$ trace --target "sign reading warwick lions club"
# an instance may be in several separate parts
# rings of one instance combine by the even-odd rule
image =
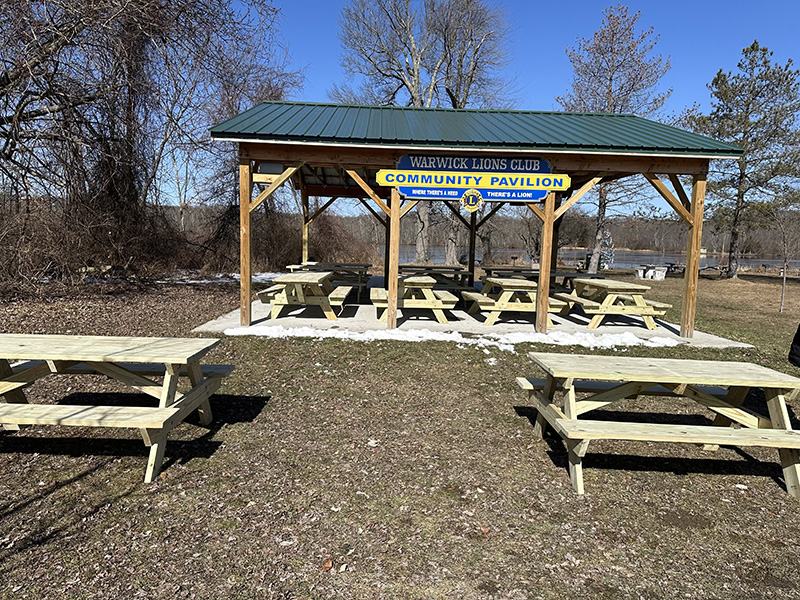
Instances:
[[[549,164],[544,159],[519,157],[483,157],[407,155],[400,158],[396,169],[383,169],[377,173],[377,183],[384,186],[397,187],[399,192],[409,199],[428,200],[461,200],[467,210],[476,210],[482,201],[517,202],[536,202],[542,200],[548,192],[567,190],[572,182],[567,175],[551,174]]]

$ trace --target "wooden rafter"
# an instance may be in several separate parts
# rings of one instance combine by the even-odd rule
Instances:
[[[249,204],[249,211],[251,212],[257,208],[301,167],[305,163],[302,161],[298,161],[288,168],[271,183],[268,188],[259,194],[256,199]]]
[[[687,194],[677,175],[673,174],[669,174],[670,181],[671,181],[676,192],[679,198],[687,210],[691,210],[691,204]]]
[[[693,217],[682,203],[673,195],[662,181],[654,173],[643,173],[644,176],[659,193],[672,207],[686,224],[692,227],[694,226]]]
[[[464,226],[468,228],[470,227],[470,223],[461,215],[459,210],[455,208],[447,201],[443,201],[443,203],[447,208],[451,210],[456,217],[461,221]]]
[[[386,218],[378,213],[366,200],[362,198],[357,198],[375,217],[385,228],[387,224]]]
[[[504,202],[496,202],[491,209],[480,221],[476,223],[476,230],[479,229],[483,225],[507,203]]]
[[[602,176],[598,176],[591,179],[578,189],[569,199],[562,203],[560,207],[554,212],[554,217],[557,221],[566,211],[578,201],[593,187],[602,180]]]
[[[310,223],[333,203],[333,202],[339,198],[335,196],[329,199],[323,206],[319,208],[307,219],[307,223]]]
[[[389,215],[390,211],[389,207],[371,188],[354,169],[346,168],[345,170],[347,173],[378,206],[383,210],[385,214]]]
[[[405,205],[401,207],[400,218],[404,217],[407,213],[417,205],[419,201],[418,200],[414,200],[412,201],[408,201]]]
[[[543,223],[545,220],[545,213],[540,207],[535,204],[531,203],[526,203],[526,205]]]

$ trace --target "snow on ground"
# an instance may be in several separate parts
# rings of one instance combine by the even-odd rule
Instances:
[[[240,274],[218,274],[211,276],[201,277],[201,272],[197,270],[180,270],[175,278],[167,280],[159,280],[154,283],[161,284],[200,284],[223,283],[234,283],[240,280]],[[256,273],[251,275],[251,281],[255,283],[271,283],[274,278],[286,273],[282,272],[268,272],[266,273]]]
[[[308,327],[287,328],[282,326],[252,326],[227,329],[224,333],[231,336],[244,336],[249,335],[273,338],[304,337],[318,339],[332,338],[366,342],[385,340],[391,340],[412,342],[435,341],[455,342],[461,347],[472,345],[485,348],[494,347],[500,350],[515,353],[515,344],[533,343],[608,349],[629,346],[670,347],[678,345],[679,341],[664,337],[655,337],[643,340],[628,332],[617,334],[605,334],[595,335],[587,333],[550,332],[545,334],[531,333],[491,334],[466,337],[457,332],[436,332],[425,329],[413,330],[376,330],[364,332],[351,332],[339,330],[321,330]]]

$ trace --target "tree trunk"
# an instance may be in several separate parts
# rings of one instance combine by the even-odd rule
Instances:
[[[597,273],[600,268],[600,258],[603,240],[606,224],[606,218],[608,199],[608,190],[605,184],[598,185],[598,211],[596,221],[596,230],[593,248],[588,269],[588,273]]]
[[[429,211],[429,203],[425,201],[421,201],[417,204],[416,209],[418,228],[416,238],[416,244],[415,263],[425,263],[429,261],[429,234],[428,236],[430,222]]]
[[[458,241],[461,224],[457,216],[451,213],[449,216],[447,226],[447,235],[445,243],[445,265],[458,265]]]

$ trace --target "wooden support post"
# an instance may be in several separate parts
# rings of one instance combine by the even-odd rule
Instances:
[[[303,223],[302,226],[302,263],[308,262],[309,258],[309,227],[310,223],[309,214],[309,196],[305,189],[301,190],[302,214]]]
[[[684,275],[685,285],[681,321],[681,337],[689,338],[693,337],[695,320],[698,281],[699,277],[699,263],[702,240],[702,234],[704,203],[706,188],[706,175],[695,175],[693,179],[691,206],[691,222],[689,226],[685,273]]]
[[[390,228],[388,274],[387,291],[387,325],[388,329],[393,329],[397,327],[398,282],[399,270],[400,215],[401,209],[401,199],[397,188],[392,188],[390,200]]]
[[[252,167],[249,159],[245,159],[240,156],[239,165],[239,178],[240,224],[240,325],[249,326],[252,320],[251,305],[251,274],[250,203],[252,192]]]
[[[384,224],[385,231],[384,240],[384,288],[388,288],[390,255],[390,241],[392,226],[390,217],[388,214]]]
[[[476,244],[477,220],[477,212],[472,212],[470,222],[470,234],[468,259],[469,263],[468,267],[469,273],[468,284],[473,287],[474,283]]]
[[[555,192],[549,192],[546,197],[544,206],[541,239],[540,262],[540,269],[537,289],[536,332],[547,333],[548,317],[551,263],[552,257],[552,251],[555,204]]]
[[[552,273],[558,270],[558,254],[560,230],[562,219],[554,216],[554,220],[552,237],[551,256],[551,273]],[[556,193],[554,206],[557,213],[562,203],[562,193]],[[552,285],[554,281],[555,276],[551,275],[550,280]]]

